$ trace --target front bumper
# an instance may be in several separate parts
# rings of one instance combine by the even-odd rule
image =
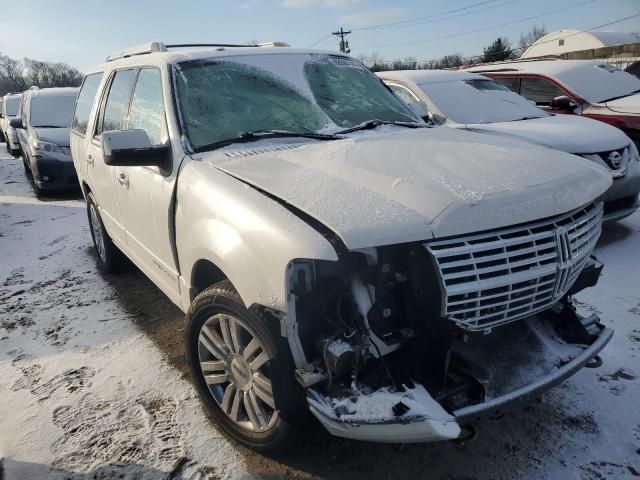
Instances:
[[[449,440],[459,438],[464,425],[482,417],[532,399],[567,379],[594,359],[612,338],[613,330],[602,325],[596,315],[585,317],[578,315],[569,300],[565,299],[553,308],[495,329],[490,335],[479,334],[454,341],[449,354],[451,371],[456,373],[443,389],[430,393],[420,384],[400,392],[358,392],[358,397],[351,393],[340,398],[324,396],[312,387],[306,393],[311,412],[330,433],[340,437],[374,442],[410,443]],[[593,258],[570,290],[571,295],[596,283],[603,266]],[[456,383],[455,378],[467,379]]]
[[[640,207],[640,201],[638,197],[640,192],[640,162],[634,159],[630,160],[627,172],[624,176],[618,178],[614,178],[612,185],[603,196],[604,206],[604,221],[607,222],[620,220],[634,213]]]
[[[329,432],[335,436],[357,440],[385,443],[415,443],[450,440],[459,438],[463,426],[481,418],[532,399],[562,382],[574,374],[597,356],[613,336],[613,329],[596,325],[597,330],[594,341],[589,346],[582,346],[581,352],[545,375],[537,378],[526,385],[486,401],[454,410],[449,413],[437,405],[432,416],[413,417],[406,419],[399,417],[395,420],[367,421],[342,420],[336,415],[328,413],[328,409],[319,402],[317,397],[310,395],[308,399],[311,412]],[[561,348],[560,341],[557,347]],[[589,321],[594,322],[590,316]]]
[[[75,168],[72,160],[69,155],[48,153],[47,155],[39,154],[32,158],[32,169],[34,181],[40,189],[49,191],[58,190],[73,189],[78,187],[78,180]]]

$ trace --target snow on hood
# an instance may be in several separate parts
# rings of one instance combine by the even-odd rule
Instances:
[[[57,145],[65,147],[69,147],[70,143],[70,128],[50,128],[34,127],[33,130],[35,130],[39,140],[46,142],[52,143]]]
[[[615,100],[607,102],[606,105],[610,110],[621,113],[628,113],[633,114],[640,115],[640,93],[632,95]]]
[[[349,139],[325,142],[315,142],[287,151],[254,152],[259,144],[241,145],[207,153],[202,158],[213,166],[293,205],[329,227],[338,234],[349,250],[473,232],[511,225],[560,214],[591,202],[605,192],[611,184],[611,175],[605,169],[581,158],[509,139],[440,127],[432,129],[406,130],[377,135],[355,136]],[[254,150],[253,154],[237,157],[237,150]]]
[[[467,124],[466,127],[480,132],[501,134],[513,137],[573,154],[582,154],[603,152],[626,147],[630,142],[629,138],[619,129],[605,123],[574,115],[555,115],[546,117],[519,121],[484,124]]]

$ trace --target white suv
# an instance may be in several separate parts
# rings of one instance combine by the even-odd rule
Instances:
[[[463,435],[463,426],[480,415],[551,387],[594,360],[613,333],[594,317],[577,316],[571,302],[572,293],[595,284],[602,266],[590,256],[602,229],[602,195],[612,183],[606,169],[567,154],[499,137],[427,126],[358,61],[341,54],[265,46],[167,46],[157,43],[121,52],[88,72],[78,97],[71,134],[72,155],[87,202],[89,222],[101,267],[117,271],[124,253],[187,314],[186,355],[203,402],[224,431],[252,448],[266,450],[283,446],[293,430],[314,417],[334,435],[381,442],[409,442],[453,439]]]

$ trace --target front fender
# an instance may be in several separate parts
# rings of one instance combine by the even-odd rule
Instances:
[[[257,304],[286,312],[285,272],[288,264],[294,259],[303,258],[336,261],[338,256],[328,240],[297,216],[275,201],[243,183],[203,162],[187,159],[178,181],[176,220],[176,244],[181,268],[182,282],[185,290],[189,292],[195,266],[199,260],[207,260],[216,265],[233,284],[247,307]]]

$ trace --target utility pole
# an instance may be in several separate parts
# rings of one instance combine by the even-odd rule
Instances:
[[[349,42],[344,38],[348,35],[352,33],[351,31],[344,31],[342,27],[341,26],[340,31],[331,33],[334,35],[340,38],[339,47],[340,51],[344,53],[350,53],[350,49]]]

